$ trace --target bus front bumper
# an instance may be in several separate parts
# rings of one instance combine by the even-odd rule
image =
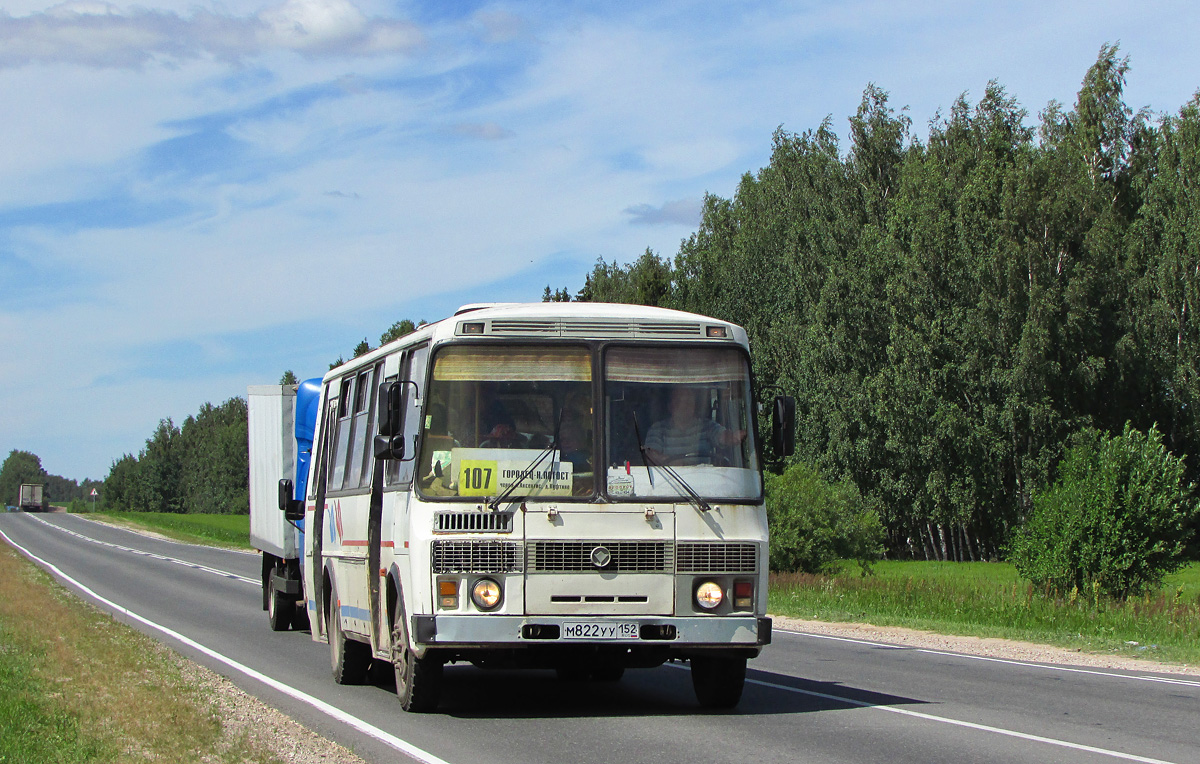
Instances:
[[[565,645],[662,646],[691,648],[726,647],[761,647],[771,642],[771,619],[767,617],[745,616],[678,617],[613,616],[595,617],[480,615],[420,615],[412,617],[415,642],[426,647],[490,648],[499,647],[530,647],[553,644]]]

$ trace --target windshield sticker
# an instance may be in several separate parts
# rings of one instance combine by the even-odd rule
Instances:
[[[626,497],[634,495],[634,480],[631,474],[610,474],[608,485],[608,493],[613,496],[622,496]]]

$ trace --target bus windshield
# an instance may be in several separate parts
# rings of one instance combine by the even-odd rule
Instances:
[[[693,492],[701,498],[716,500],[760,500],[762,490],[753,433],[749,370],[745,354],[734,347],[610,347],[604,359],[605,426],[607,450],[607,492],[612,499],[686,498]]]
[[[509,492],[511,496],[590,496],[594,493],[592,369],[590,352],[585,346],[452,346],[441,349],[435,357],[425,408],[424,431],[418,463],[418,489],[427,496],[495,497]]]
[[[763,495],[754,439],[749,370],[745,353],[735,347],[611,346],[602,355],[604,409],[593,405],[592,353],[586,346],[454,345],[441,348],[435,355],[425,407],[416,486],[425,497],[590,498],[601,487],[613,501],[759,501]],[[595,424],[602,422],[604,458],[595,459]],[[597,463],[605,479],[597,485]]]

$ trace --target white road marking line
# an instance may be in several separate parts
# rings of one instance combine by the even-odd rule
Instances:
[[[773,629],[773,633],[779,634],[780,633],[834,641],[845,642],[873,647],[899,650],[908,649],[913,649],[902,645],[874,642],[855,638],[843,637],[832,635],[792,631],[781,629]]]
[[[261,581],[242,576],[229,572],[184,560],[123,546],[109,542],[105,542],[55,524],[38,517],[30,515],[34,519],[47,526],[85,541],[107,547],[150,558],[174,563],[198,570],[211,573],[257,586],[261,586]]]
[[[924,720],[942,723],[1065,748],[1148,764],[1174,764],[1167,761],[1045,737],[997,727],[943,717],[891,706],[861,701],[850,698],[812,691],[765,681],[747,678],[747,683],[788,692],[819,698],[867,709],[887,712]],[[676,664],[668,663],[669,667],[683,669],[684,667]]]
[[[29,558],[90,597],[123,615],[147,626],[200,652],[229,667],[294,699],[307,704],[333,718],[425,764],[449,764],[445,760],[383,730],[328,703],[244,665],[173,630],[149,620],[103,597],[87,586],[66,574],[56,566],[17,544],[0,529],[0,535],[6,542]]]
[[[1046,664],[953,652],[874,642],[866,640],[829,635],[776,629],[774,633],[780,633],[819,639],[847,642],[867,646],[909,651],[987,662],[991,662],[1068,673],[1074,673],[1112,678],[1152,682],[1195,687],[1200,687],[1200,680],[1196,680],[1148,675],[1124,674],[1101,670]]]

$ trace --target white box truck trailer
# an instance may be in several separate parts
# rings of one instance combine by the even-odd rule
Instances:
[[[305,627],[303,609],[296,608],[301,596],[299,569],[300,531],[297,525],[286,520],[279,508],[278,488],[280,479],[294,475],[296,459],[294,424],[296,389],[294,385],[261,385],[248,387],[248,405],[250,540],[253,547],[262,553],[262,575],[263,609],[268,612],[270,624],[274,630],[285,630],[292,626]]]
[[[44,500],[44,486],[41,484],[21,484],[19,487],[19,500],[18,504],[21,510],[26,512],[39,511],[43,510]]]
[[[250,524],[251,545],[262,553],[262,605],[274,630],[307,629],[309,623],[304,601],[299,558],[303,548],[303,519],[291,521],[280,508],[295,496],[280,496],[280,480],[287,479],[303,486],[311,448],[313,411],[321,380],[312,380],[297,385],[257,385],[248,387],[248,421]]]

